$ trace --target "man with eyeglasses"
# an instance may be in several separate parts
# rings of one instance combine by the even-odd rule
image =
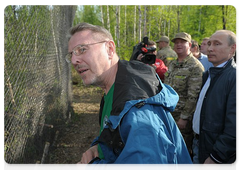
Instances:
[[[126,61],[120,60],[116,52],[115,44],[111,35],[107,30],[102,27],[93,25],[86,23],[81,23],[70,29],[71,37],[68,44],[68,53],[66,57],[67,61],[72,63],[82,79],[85,85],[93,85],[101,87],[104,91],[104,95],[101,102],[99,116],[100,129],[99,136],[92,142],[91,146],[82,156],[80,163],[142,163],[192,163],[183,139],[170,113],[176,106],[178,99],[177,93],[169,86],[163,84],[152,67],[137,61]]]

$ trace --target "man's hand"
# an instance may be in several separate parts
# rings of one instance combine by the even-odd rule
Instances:
[[[218,170],[220,167],[220,165],[216,163],[209,157],[208,157],[203,164],[203,165],[202,169],[205,170]]]
[[[95,145],[90,148],[84,153],[83,154],[80,162],[78,163],[81,164],[87,164],[94,158],[99,156],[98,151],[98,145]]]
[[[77,163],[77,168],[80,170],[85,170],[86,167],[89,162],[93,159],[97,157],[98,157],[98,145],[95,145],[93,146],[87,150],[87,151],[83,153],[81,161]]]
[[[143,59],[143,54],[141,52],[136,59],[137,60],[141,61],[142,57]]]
[[[177,124],[180,130],[181,129],[185,129],[188,121],[189,120],[185,120],[180,118],[177,123]]]

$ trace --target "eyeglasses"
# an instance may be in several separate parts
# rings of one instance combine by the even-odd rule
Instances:
[[[109,41],[104,40],[106,41],[102,41],[94,43],[81,45],[78,45],[75,47],[74,48],[72,51],[73,52],[70,52],[67,54],[65,59],[67,63],[71,63],[72,54],[74,53],[76,56],[80,56],[82,54],[86,52],[87,48],[87,46],[93,45],[101,43],[107,42]]]

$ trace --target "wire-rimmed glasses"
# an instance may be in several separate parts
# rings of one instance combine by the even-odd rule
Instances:
[[[92,45],[98,44],[101,43],[108,42],[105,40],[103,41],[98,42],[94,43],[81,45],[80,44],[74,47],[74,50],[73,48],[72,52],[67,53],[66,57],[65,59],[67,63],[71,63],[72,54],[74,53],[77,57],[78,56],[84,53],[85,51],[86,53],[87,47],[87,46]]]

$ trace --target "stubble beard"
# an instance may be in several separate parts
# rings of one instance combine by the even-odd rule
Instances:
[[[93,77],[89,80],[88,81],[84,81],[84,79],[87,77],[82,77],[82,81],[85,86],[91,86],[89,85],[96,86],[100,86],[100,78],[96,76]]]

